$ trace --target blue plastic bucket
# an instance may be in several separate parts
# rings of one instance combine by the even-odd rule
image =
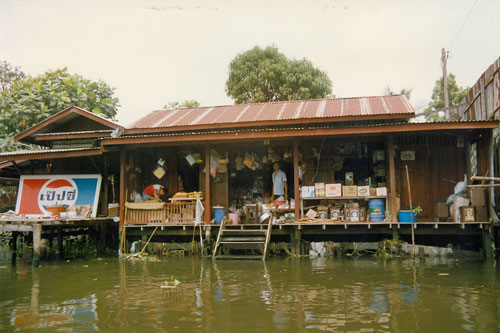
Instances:
[[[221,223],[223,219],[226,214],[225,208],[221,206],[215,206],[213,207],[214,211],[214,218],[216,222],[216,224],[221,224]]]
[[[369,215],[370,221],[375,222],[379,222],[384,221],[385,217],[385,200],[383,199],[370,199],[369,202]]]
[[[413,222],[417,222],[417,219],[418,215],[414,213],[411,213],[410,215],[410,211],[408,210],[401,210],[403,211],[398,211],[398,219],[400,223],[411,223],[411,215],[414,215],[413,216]]]

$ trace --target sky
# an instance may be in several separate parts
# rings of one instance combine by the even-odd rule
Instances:
[[[332,93],[338,97],[349,97],[383,95],[387,85],[397,92],[402,88],[413,89],[410,102],[418,112],[429,102],[436,81],[441,75],[441,48],[449,50],[448,71],[456,75],[459,86],[472,86],[483,72],[500,56],[499,29],[500,1],[496,0],[376,0],[256,0],[250,1],[206,0],[0,0],[0,61],[5,60],[33,75],[64,67],[91,80],[103,80],[114,88],[120,103],[117,115],[118,122],[126,126],[153,110],[160,109],[169,102],[195,99],[205,106],[234,104],[224,89],[230,62],[236,55],[256,46],[274,45],[289,58],[307,58],[317,67],[327,73],[332,82]]]

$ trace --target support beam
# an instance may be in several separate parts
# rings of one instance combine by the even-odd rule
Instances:
[[[387,146],[389,166],[389,186],[390,184],[389,211],[391,212],[392,222],[397,222],[396,201],[396,180],[394,160],[394,151],[393,136],[389,135],[387,138]]]
[[[125,150],[121,150],[120,155],[120,188],[119,192],[120,197],[119,214],[120,219],[119,224],[120,228],[124,225],[124,221],[125,203],[127,201],[126,184],[126,152]]]
[[[494,245],[494,239],[492,234],[490,230],[490,228],[485,228],[482,230],[483,248],[485,257],[489,258],[493,258],[494,256],[494,248],[493,243]]]
[[[210,146],[207,142],[207,144],[205,144],[205,194],[204,192],[205,198],[205,224],[209,224],[211,219],[211,201],[210,174]]]
[[[42,229],[42,225],[40,224],[34,224],[33,227],[33,263],[32,263],[34,267],[38,267],[39,265],[40,255],[41,237]]]
[[[492,177],[497,177],[494,173],[495,150],[495,146],[494,129],[490,130],[489,151],[489,175]],[[494,186],[489,187],[489,204],[490,216],[493,222],[498,222],[499,220],[494,209],[495,205],[495,193]],[[489,184],[494,185],[494,181],[492,179]],[[484,95],[480,96],[483,100]]]
[[[299,170],[298,172],[299,165],[298,154],[299,156],[298,147],[298,140],[296,137],[293,141],[293,159],[294,181],[294,191],[295,209],[294,207],[295,220],[298,220],[300,215],[300,200],[299,181]]]

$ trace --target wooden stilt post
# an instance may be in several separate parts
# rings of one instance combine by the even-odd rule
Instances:
[[[42,228],[41,224],[33,224],[33,264],[34,268],[39,266],[40,254],[41,236]]]
[[[120,220],[119,222],[119,226],[120,228],[124,226],[124,222],[125,202],[127,202],[126,193],[126,152],[125,150],[121,150],[120,155],[120,188],[119,193],[120,193],[119,216]]]
[[[397,222],[396,199],[396,180],[394,160],[394,151],[393,136],[389,135],[387,139],[388,163],[389,161],[389,181],[390,189],[389,206],[389,210],[391,214],[391,222]]]
[[[12,251],[16,252],[17,250],[17,239],[19,235],[19,233],[17,232],[12,232],[11,249]]]
[[[298,220],[300,217],[300,202],[299,179],[299,170],[298,172],[299,165],[298,154],[299,156],[298,147],[298,140],[296,137],[293,141],[293,159],[294,181],[294,192],[295,208],[294,212],[295,216],[295,220]]]
[[[494,251],[493,246],[492,246],[494,241],[492,233],[489,227],[485,228],[483,228],[482,233],[483,246],[484,254],[486,258],[493,258],[494,256]]]
[[[58,246],[58,253],[59,255],[63,253],[63,230],[62,226],[58,226],[57,228]]]
[[[207,144],[205,144],[205,194],[204,192],[205,198],[205,224],[209,224],[211,220],[211,200],[210,177],[210,146],[207,142]]]
[[[495,145],[494,131],[493,128],[490,132],[489,149],[489,174],[493,177],[497,177],[494,173]],[[493,222],[498,222],[499,218],[497,217],[496,212],[494,207],[496,206],[495,199],[495,190],[492,185],[489,189],[489,206],[490,216]],[[494,180],[490,180],[490,184],[494,184]]]

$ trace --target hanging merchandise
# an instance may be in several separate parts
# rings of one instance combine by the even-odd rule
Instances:
[[[216,150],[212,149],[211,148],[210,157],[210,173],[212,177],[215,177],[217,173],[218,165],[220,163],[218,163],[221,158],[221,156]]]
[[[257,169],[261,169],[262,165],[261,167],[260,159],[256,154],[252,153],[253,161],[254,161],[254,165],[253,170]]]
[[[185,158],[189,164],[191,166],[192,166],[196,163],[196,159],[194,158],[192,154],[189,154],[185,156]]]
[[[247,168],[252,169],[254,168],[253,159],[251,155],[247,154],[246,154],[245,158],[243,162],[243,163]]]
[[[226,151],[226,155],[225,159],[219,159],[218,164],[218,169],[217,171],[221,173],[226,173],[227,171],[227,165],[229,162],[228,154]]]
[[[236,155],[238,156],[235,159],[235,167],[237,171],[238,171],[242,170],[243,166],[243,159],[240,155]]]
[[[273,161],[273,150],[274,149],[270,148],[269,147],[267,157],[268,161]]]
[[[157,166],[153,172],[154,175],[159,179],[160,179],[164,176],[166,172],[165,168],[165,161],[161,158],[160,158],[157,163]]]

